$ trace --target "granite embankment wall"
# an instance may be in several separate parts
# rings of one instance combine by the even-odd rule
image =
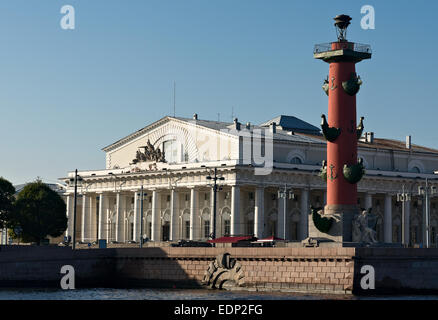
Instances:
[[[177,247],[149,248],[86,249],[73,251],[69,248],[61,247],[50,247],[10,246],[0,248],[0,286],[50,286],[59,287],[61,277],[60,270],[63,265],[72,265],[75,270],[76,287],[151,287],[174,288],[199,288],[210,263],[220,254],[226,252],[241,265],[244,290],[304,292],[313,293],[351,293],[364,294],[387,293],[438,293],[438,249],[370,248],[181,248]],[[364,275],[359,272],[364,264],[375,267],[375,290],[361,290],[359,281]]]

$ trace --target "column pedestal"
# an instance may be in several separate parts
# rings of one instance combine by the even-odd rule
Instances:
[[[322,238],[339,243],[340,246],[344,242],[352,242],[352,221],[354,216],[359,213],[359,209],[357,205],[326,205],[324,209],[324,213],[321,217],[328,218],[333,218],[333,221],[329,231],[326,233],[319,231],[315,225],[313,218],[312,213],[309,214],[309,237],[314,238]]]

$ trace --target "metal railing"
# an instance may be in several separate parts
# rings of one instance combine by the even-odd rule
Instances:
[[[322,44],[317,44],[314,46],[314,50],[313,52],[314,54],[332,51],[336,51],[332,49],[332,43],[324,43]],[[372,53],[371,46],[366,44],[353,43],[353,51],[365,53]]]

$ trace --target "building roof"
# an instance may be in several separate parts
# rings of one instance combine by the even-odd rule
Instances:
[[[290,130],[292,129],[277,128],[276,133],[273,135],[274,139],[291,141],[295,142],[314,143],[321,144],[321,139],[316,139],[312,136],[295,135],[294,133],[300,131]],[[227,122],[223,122],[207,120],[199,120],[201,119],[193,120],[192,118],[174,117],[177,119],[183,121],[195,123],[200,126],[215,130],[222,130],[231,129],[234,125],[234,123]],[[316,135],[318,135],[320,130],[317,128],[299,119],[294,117],[284,116],[280,116],[272,120],[283,117],[284,118],[293,118],[297,120],[295,123],[302,127],[301,131],[306,131],[304,128],[310,129],[314,128],[317,130],[310,131]],[[260,125],[256,125],[250,124],[250,130],[259,129],[266,129],[266,126],[264,124]],[[230,134],[238,135],[235,131],[229,131]],[[245,128],[245,124],[241,124],[241,129]],[[292,126],[291,121],[288,125]]]
[[[317,127],[312,125],[311,124],[293,116],[281,115],[279,116],[259,125],[263,127],[270,126],[274,122],[284,130],[298,132],[314,134],[320,134],[321,130]]]
[[[59,184],[51,183],[44,183],[48,186],[54,191],[55,191],[58,193],[64,193],[65,191],[65,187],[62,185],[58,183]],[[19,192],[21,192],[24,187],[30,183],[26,183],[22,184],[16,185],[14,186],[16,193],[15,191],[16,196]]]
[[[319,128],[293,116],[281,115],[259,125],[250,125],[250,130],[259,129],[264,129],[274,122],[278,125],[277,131],[273,134],[274,140],[281,140],[291,142],[295,142],[319,144],[327,144],[325,139],[321,134]],[[139,130],[103,148],[104,151],[108,151],[116,146],[124,143],[142,134],[153,127],[171,119],[175,119],[183,122],[194,123],[199,126],[218,131],[233,128],[234,123],[209,120],[195,119],[191,118],[166,116]],[[404,141],[400,141],[392,139],[374,138],[373,142],[358,141],[358,147],[364,148],[400,151],[405,151],[429,153],[438,153],[437,149],[430,148],[418,145],[412,144],[411,149],[407,149]],[[227,133],[237,135],[236,131],[231,130]],[[245,124],[241,124],[241,128],[245,130]]]
[[[413,152],[432,153],[438,153],[437,149],[430,148],[418,145],[412,144],[410,149],[406,148],[406,142],[392,139],[378,138],[374,138],[372,142],[366,142],[362,140],[358,140],[358,147],[360,148],[379,149],[384,150],[403,151],[407,152],[409,151]],[[320,140],[321,142],[325,142],[325,138],[320,135],[314,135],[310,134],[298,133],[298,135],[309,137]]]

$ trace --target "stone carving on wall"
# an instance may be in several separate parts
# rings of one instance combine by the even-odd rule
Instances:
[[[353,227],[352,238],[353,242],[368,243],[375,243],[377,242],[376,238],[376,234],[375,227],[377,221],[377,217],[371,213],[371,208],[370,211],[364,210],[353,218]]]
[[[209,264],[208,268],[204,275],[202,283],[207,286],[211,288],[223,289],[235,287],[239,287],[243,286],[244,282],[244,274],[241,267],[240,263],[231,257],[229,253],[224,253],[217,256],[215,260]]]
[[[137,164],[135,163],[150,161],[161,162],[165,162],[165,156],[164,151],[162,152],[159,147],[155,149],[153,145],[149,142],[151,141],[149,139],[146,146],[138,147],[140,148],[144,148],[144,152],[137,150],[135,159],[132,160],[132,164]]]

